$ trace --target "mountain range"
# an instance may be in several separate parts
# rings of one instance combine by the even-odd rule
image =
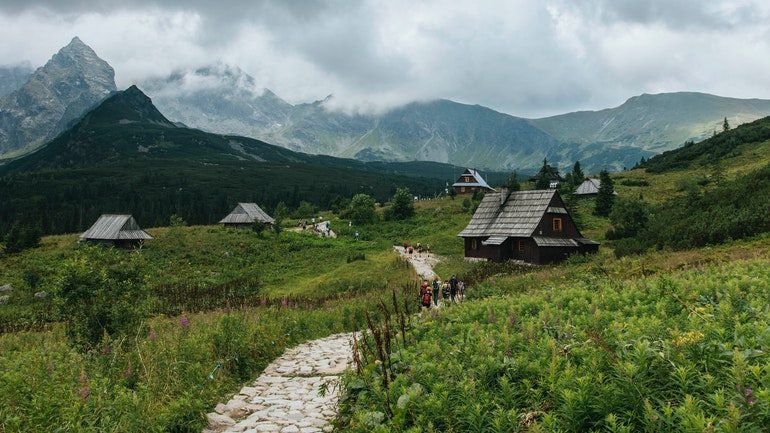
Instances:
[[[408,187],[416,195],[434,195],[444,191],[447,182],[462,173],[462,168],[434,162],[369,162],[296,152],[251,138],[211,133],[178,125],[165,117],[145,94],[134,85],[127,90],[114,93],[84,115],[70,128],[45,145],[0,167],[0,233],[21,216],[40,221],[45,232],[56,233],[82,230],[103,212],[129,212],[151,225],[165,225],[172,214],[179,214],[192,224],[213,224],[237,202],[254,201],[271,211],[281,200],[294,210],[302,200],[327,209],[362,191],[382,201],[392,196],[397,187]],[[505,174],[492,174],[490,181],[497,184],[503,181]]]
[[[216,133],[250,137],[304,153],[329,155],[366,161],[434,161],[493,170],[535,171],[547,157],[552,164],[564,168],[579,160],[589,172],[604,168],[619,170],[658,153],[679,147],[687,140],[699,141],[720,130],[724,117],[734,126],[770,115],[770,100],[726,98],[702,93],[680,92],[632,97],[618,107],[595,111],[584,111],[537,119],[516,117],[478,105],[468,105],[446,100],[414,102],[377,114],[351,114],[330,108],[331,97],[310,103],[290,104],[268,89],[259,87],[255,79],[237,67],[218,64],[195,69],[177,71],[168,76],[148,79],[138,84],[172,123]],[[0,158],[14,157],[29,151],[62,132],[91,107],[116,89],[113,69],[77,37],[44,66],[30,74],[26,83],[0,99]],[[18,72],[3,85],[13,89],[25,72]]]

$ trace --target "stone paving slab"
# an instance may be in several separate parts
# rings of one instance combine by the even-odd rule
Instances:
[[[268,366],[257,380],[244,387],[227,403],[217,405],[213,413],[208,414],[209,426],[203,433],[224,432],[248,432],[307,433],[328,432],[332,430],[331,421],[336,417],[339,394],[339,375],[352,363],[352,342],[354,333],[345,333],[311,341],[290,349]],[[324,386],[327,390],[323,395],[319,392]]]

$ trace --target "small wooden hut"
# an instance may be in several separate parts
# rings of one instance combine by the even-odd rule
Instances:
[[[270,225],[274,224],[276,221],[265,212],[255,203],[239,203],[230,214],[229,214],[220,221],[225,227],[242,228],[247,228],[252,227],[255,222],[261,222]]]
[[[468,168],[465,171],[452,186],[458,194],[474,193],[478,191],[486,192],[490,191],[494,191],[494,188],[490,187],[477,170]]]
[[[600,179],[591,178],[587,179],[576,188],[574,192],[575,195],[586,196],[596,195],[598,194],[601,183]],[[617,195],[617,192],[613,192],[613,194]]]
[[[140,245],[143,241],[153,239],[153,237],[141,229],[132,215],[103,214],[98,219],[89,229],[80,236],[79,240],[92,243],[109,244],[123,248],[131,248]]]
[[[468,225],[459,235],[465,241],[465,257],[484,258],[494,261],[517,260],[537,264],[545,264],[559,262],[576,253],[592,253],[598,251],[599,243],[583,237],[565,206],[557,190],[541,190],[519,191],[510,193],[505,189],[500,192],[486,194]]]

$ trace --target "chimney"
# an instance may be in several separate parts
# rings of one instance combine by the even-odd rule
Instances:
[[[509,190],[506,188],[501,188],[500,193],[500,206],[503,206],[509,195]]]

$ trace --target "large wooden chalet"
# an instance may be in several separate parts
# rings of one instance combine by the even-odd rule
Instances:
[[[509,192],[504,189],[500,192],[486,194],[467,227],[458,235],[465,240],[465,256],[471,258],[484,258],[494,261],[517,260],[537,264],[545,264],[559,262],[576,253],[592,253],[598,251],[599,243],[583,237],[566,208],[557,190],[552,189]]]
[[[255,222],[260,222],[269,225],[275,224],[275,220],[265,212],[255,203],[238,203],[231,213],[224,217],[220,222],[222,224],[226,227],[239,228],[249,228],[253,226]]]
[[[494,188],[490,187],[477,170],[468,168],[465,171],[452,186],[458,194],[474,193],[478,191],[485,192],[494,191]]]

